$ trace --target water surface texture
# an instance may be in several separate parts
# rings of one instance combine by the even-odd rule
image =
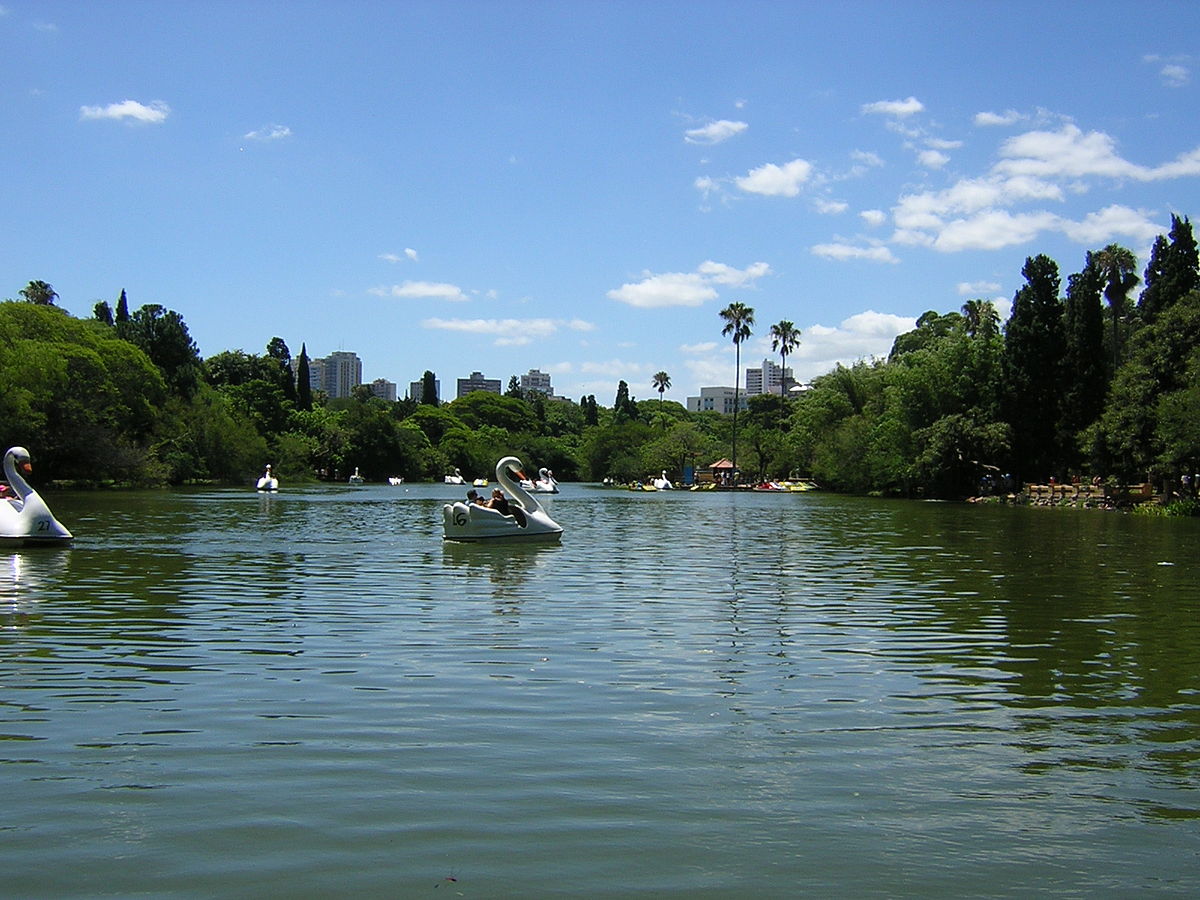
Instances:
[[[862,500],[820,494],[632,493],[571,484],[546,502],[565,530],[561,545],[448,545],[441,540],[440,506],[463,489],[440,485],[287,488],[272,496],[245,490],[50,495],[53,510],[78,538],[71,549],[0,552],[0,894],[16,897],[358,897],[1122,896],[1200,893],[1200,523],[1101,512]]]

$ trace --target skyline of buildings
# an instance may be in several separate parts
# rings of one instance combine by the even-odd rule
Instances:
[[[739,390],[728,386],[706,386],[701,388],[699,396],[689,396],[684,407],[690,412],[716,411],[725,414],[732,414],[735,402],[739,411],[746,410],[749,397],[763,394],[797,390],[800,386],[796,383],[791,367],[783,368],[769,359],[763,359],[761,366],[745,368],[745,387]],[[356,385],[362,384],[362,362],[354,351],[335,351],[325,357],[315,357],[309,360],[310,386],[332,398],[350,397]],[[537,391],[549,398],[573,402],[571,398],[555,397],[552,385],[552,376],[535,368],[521,375],[512,377],[524,392]],[[460,398],[471,392],[481,390],[499,394],[503,393],[501,379],[487,377],[478,371],[472,371],[467,378],[456,378],[456,397]],[[372,395],[394,403],[398,398],[397,383],[378,377],[368,385]],[[419,401],[423,399],[424,378],[409,383],[407,399]],[[434,379],[436,402],[442,399],[440,379]]]

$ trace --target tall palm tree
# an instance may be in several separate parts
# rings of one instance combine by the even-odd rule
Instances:
[[[735,397],[732,428],[732,454],[733,476],[736,485],[737,469],[736,439],[737,435],[737,415],[739,402],[740,354],[740,344],[751,335],[751,328],[754,323],[754,309],[739,302],[731,302],[726,308],[720,311],[719,315],[726,322],[721,333],[726,336],[731,336],[735,347]]]
[[[1088,256],[1088,262],[1097,268],[1105,282],[1104,295],[1109,304],[1113,322],[1114,371],[1120,365],[1121,359],[1120,336],[1120,321],[1124,317],[1127,298],[1128,294],[1140,280],[1136,273],[1136,258],[1130,250],[1115,244],[1110,244],[1102,250]]]
[[[966,321],[966,330],[969,337],[991,337],[998,334],[999,324],[999,315],[991,301],[979,299],[974,299],[966,302],[961,308],[964,317]]]
[[[782,320],[770,328],[770,334],[772,338],[772,351],[779,351],[781,355],[781,408],[785,397],[786,383],[786,357],[800,345],[801,332],[790,320]]]
[[[652,385],[660,394],[660,411],[662,406],[664,392],[671,387],[671,380],[669,374],[665,371],[660,371],[652,377]]]

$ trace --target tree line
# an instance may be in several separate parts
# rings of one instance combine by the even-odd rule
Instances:
[[[1002,325],[993,303],[973,299],[956,311],[923,313],[913,330],[896,338],[888,358],[839,367],[798,389],[752,396],[733,413],[693,412],[663,398],[671,376],[659,370],[647,385],[658,399],[637,400],[623,380],[610,407],[590,395],[573,404],[521,390],[514,377],[503,394],[476,392],[450,402],[438,402],[434,374],[426,371],[420,398],[386,402],[360,385],[349,398],[332,399],[310,389],[306,348],[295,357],[282,339],[270,336],[261,354],[228,349],[203,358],[180,313],[152,303],[131,310],[127,296],[96,304],[91,319],[75,318],[57,306],[53,286],[36,280],[0,306],[0,444],[29,446],[37,458],[40,478],[99,484],[249,483],[269,461],[284,480],[341,479],[357,466],[369,479],[437,480],[457,468],[467,475],[488,475],[499,457],[513,453],[535,468],[549,466],[561,481],[638,480],[665,469],[677,481],[685,470],[729,456],[747,482],[800,474],[834,490],[904,496],[961,497],[975,494],[990,476],[1020,482],[1081,477],[1176,484],[1200,467],[1200,272],[1190,221],[1173,215],[1170,233],[1156,238],[1142,278],[1130,251],[1115,244],[1089,253],[1063,289],[1057,264],[1043,254],[1027,258],[1008,321]],[[739,391],[740,345],[753,334],[754,309],[733,302],[719,313],[723,333],[735,344],[735,395]],[[768,331],[784,368],[803,337],[786,319]]]

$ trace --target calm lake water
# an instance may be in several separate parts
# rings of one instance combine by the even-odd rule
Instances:
[[[1200,523],[1102,512],[877,501],[819,494],[633,493],[570,484],[548,504],[565,531],[562,545],[443,545],[439,507],[463,489],[439,485],[286,488],[275,496],[244,490],[49,495],[50,506],[78,538],[71,549],[0,552],[0,894],[10,897],[445,897],[1123,896],[1200,892]]]

